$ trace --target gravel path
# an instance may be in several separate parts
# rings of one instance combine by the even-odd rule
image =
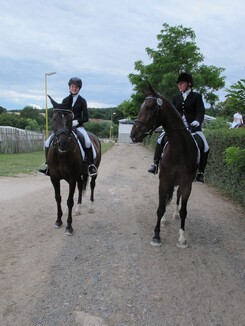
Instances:
[[[103,155],[95,192],[95,214],[89,214],[89,189],[84,197],[82,215],[73,217],[74,236],[70,237],[65,234],[65,228],[57,229],[52,228],[56,218],[56,207],[52,185],[48,177],[37,175],[14,178],[0,178],[1,185],[0,274],[0,326],[7,326],[181,326],[245,326],[245,320],[245,261],[244,213],[241,208],[235,206],[206,185],[194,183],[188,207],[188,215],[186,223],[186,237],[189,243],[189,249],[181,249],[176,246],[180,221],[170,219],[174,201],[168,209],[169,223],[161,229],[162,247],[156,248],[150,245],[156,220],[158,177],[147,173],[147,169],[152,160],[152,152],[140,144],[116,144],[113,148]],[[65,206],[68,185],[62,181],[63,201]]]

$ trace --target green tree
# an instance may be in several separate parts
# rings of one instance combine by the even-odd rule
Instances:
[[[135,107],[132,101],[128,100],[123,101],[118,107],[118,111],[121,112],[121,117],[119,114],[118,120],[125,118],[130,118],[135,116],[138,114],[135,111]]]
[[[245,113],[245,79],[241,79],[236,83],[232,85],[231,85],[230,89],[226,89],[226,90],[228,94],[226,95],[227,101],[233,113],[232,116],[235,112],[239,111],[239,112],[244,115]]]
[[[218,68],[214,66],[208,66],[203,64],[204,58],[195,42],[195,32],[190,28],[186,28],[181,25],[172,27],[164,22],[163,28],[157,36],[158,44],[156,50],[150,48],[146,48],[147,53],[152,62],[146,66],[141,60],[135,62],[135,71],[138,73],[131,73],[128,77],[134,88],[135,93],[131,97],[131,101],[136,112],[129,112],[135,115],[143,99],[142,89],[146,87],[149,81],[157,90],[161,92],[171,101],[173,96],[177,91],[176,84],[176,80],[179,73],[184,71],[192,73],[196,89],[202,92],[205,99],[212,107],[219,98],[214,92],[224,87],[225,83],[225,77],[221,75],[225,68]]]
[[[45,118],[43,114],[41,114],[39,109],[34,108],[30,106],[25,106],[20,112],[20,117],[25,118],[36,120],[39,126],[44,125],[45,121]]]
[[[7,109],[2,107],[1,105],[0,107],[0,114],[7,113]]]

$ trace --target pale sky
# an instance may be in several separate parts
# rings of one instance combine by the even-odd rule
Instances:
[[[80,94],[87,100],[89,107],[113,107],[129,99],[132,92],[132,86],[127,76],[134,71],[134,62],[141,59],[146,65],[150,62],[145,50],[146,47],[157,49],[157,36],[160,32],[164,23],[174,26],[182,25],[187,28],[192,28],[196,35],[196,43],[205,57],[204,64],[225,68],[226,88],[245,77],[245,5],[243,0],[206,0],[186,1],[172,0],[93,0],[89,1],[85,0],[72,1],[62,0],[41,0],[37,1],[23,0],[1,1],[0,22],[0,106],[10,109],[21,109],[28,105],[36,105],[45,108],[45,73],[56,72],[56,74],[48,77],[48,93],[59,103],[68,93],[68,81],[70,77],[77,76],[83,80],[83,87]],[[220,100],[224,100],[225,91],[220,94]]]

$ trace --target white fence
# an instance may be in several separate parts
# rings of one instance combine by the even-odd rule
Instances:
[[[43,150],[44,145],[45,135],[43,134],[27,130],[24,130],[12,127],[4,126],[0,126],[0,153],[5,153],[9,154],[18,153],[31,152],[36,151]]]

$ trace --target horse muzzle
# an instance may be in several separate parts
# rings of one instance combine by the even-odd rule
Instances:
[[[133,142],[137,143],[138,142],[142,142],[146,135],[146,134],[140,131],[141,132],[136,132],[136,131],[132,129],[130,136],[130,138],[131,138]]]

